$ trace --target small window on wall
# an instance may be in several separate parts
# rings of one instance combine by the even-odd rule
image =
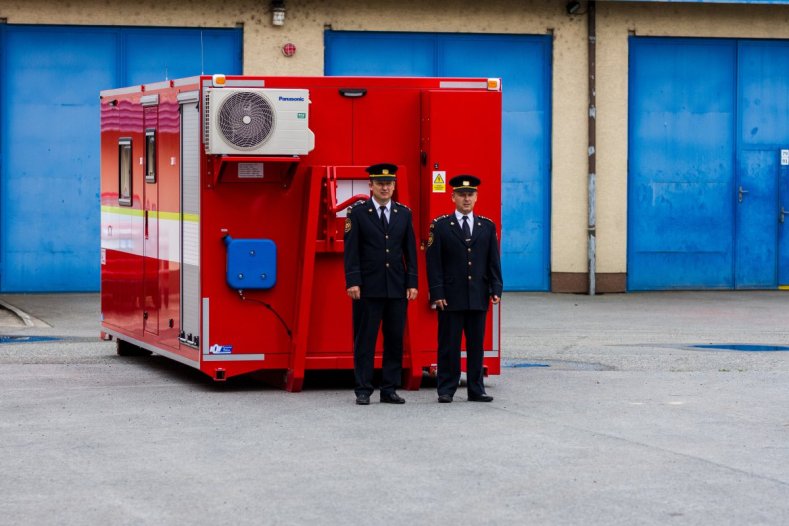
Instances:
[[[132,142],[130,138],[121,138],[119,141],[119,205],[132,206]]]
[[[147,129],[146,132],[145,155],[145,179],[147,183],[156,183],[156,133],[155,129]]]

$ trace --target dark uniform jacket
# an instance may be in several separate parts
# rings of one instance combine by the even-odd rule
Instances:
[[[498,243],[495,224],[491,220],[475,214],[471,240],[468,244],[454,214],[437,218],[432,222],[426,254],[430,302],[443,299],[447,302],[446,310],[454,311],[463,310],[487,310],[491,295],[501,296],[503,286]]]
[[[348,210],[345,224],[344,249],[346,288],[361,286],[361,298],[405,298],[407,288],[417,288],[417,265],[415,236],[413,228],[411,209],[392,200],[388,230],[384,233],[376,203],[371,199],[356,204]]]

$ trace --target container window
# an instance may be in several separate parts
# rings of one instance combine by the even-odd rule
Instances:
[[[119,205],[132,206],[132,142],[130,138],[119,139]]]
[[[145,179],[147,183],[156,183],[156,133],[155,129],[146,129],[145,156]]]

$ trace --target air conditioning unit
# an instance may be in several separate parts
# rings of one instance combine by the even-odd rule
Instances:
[[[203,103],[204,135],[203,140],[208,154],[256,155],[304,155],[314,149],[314,135],[308,127],[309,115],[309,90],[300,89],[205,88]]]

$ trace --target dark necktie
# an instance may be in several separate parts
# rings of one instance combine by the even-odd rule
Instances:
[[[381,223],[384,230],[384,231],[388,230],[388,221],[386,217],[385,210],[386,212],[386,206],[381,206],[379,207],[381,214]]]
[[[468,221],[468,216],[463,215],[462,219],[463,223],[462,228],[463,233],[466,240],[468,242],[471,238],[471,232],[470,227]]]

